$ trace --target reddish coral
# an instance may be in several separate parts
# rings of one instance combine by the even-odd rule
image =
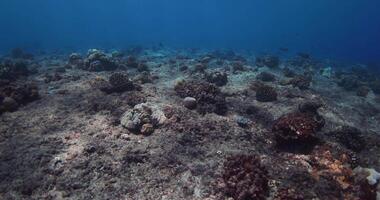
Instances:
[[[223,179],[224,181],[225,187],[224,187],[226,194],[236,200],[259,200],[266,199],[269,190],[268,181],[268,173],[265,167],[261,165],[261,162],[258,156],[252,155],[236,155],[228,158],[224,165]]]
[[[287,114],[279,118],[276,122],[273,127],[273,131],[275,134],[277,141],[281,143],[294,142],[296,141],[301,142],[305,142],[313,140],[315,133],[321,129],[324,125],[324,120],[320,116],[307,113],[296,112],[294,113]]]

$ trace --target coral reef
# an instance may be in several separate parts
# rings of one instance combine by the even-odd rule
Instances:
[[[38,99],[39,97],[38,88],[33,84],[12,83],[12,84],[7,85],[0,87],[0,113],[7,111],[15,111],[21,105],[26,104],[33,101]]]
[[[323,103],[321,101],[317,100],[309,100],[311,101],[306,101],[300,104],[299,103],[298,109],[300,112],[305,113],[317,114],[317,110],[323,106]]]
[[[183,98],[190,97],[194,97],[197,101],[197,111],[202,114],[209,113],[214,113],[222,115],[227,112],[227,107],[224,95],[215,85],[207,82],[197,81],[191,80],[193,81],[178,81],[173,89],[176,91],[177,95]]]
[[[375,79],[377,80],[371,81],[369,86],[375,94],[380,94],[380,79]]]
[[[226,194],[236,200],[264,200],[268,194],[269,190],[268,179],[268,173],[265,167],[262,165],[259,157],[255,155],[236,155],[228,158],[224,164],[223,178],[224,182],[224,189]]]
[[[285,67],[283,70],[283,72],[284,76],[290,78],[295,76],[297,74],[295,72],[288,67]]]
[[[83,66],[84,63],[82,62],[84,62],[83,59],[80,54],[76,53],[73,53],[69,55],[69,59],[68,63],[71,65],[76,66]]]
[[[337,82],[338,86],[343,87],[344,89],[348,91],[352,91],[358,88],[360,85],[359,81],[356,76],[352,75],[346,75],[348,76],[344,76]]]
[[[268,72],[260,72],[262,73],[258,74],[256,78],[261,81],[268,82],[272,82],[276,80],[276,76]]]
[[[370,90],[371,89],[365,86],[362,86],[358,88],[356,92],[356,95],[362,97],[367,97],[368,93],[369,95]]]
[[[104,92],[109,94],[110,93],[120,93],[137,89],[139,89],[138,85],[134,84],[129,78],[129,76],[125,73],[116,72],[116,73],[111,74],[107,82],[104,78],[98,77],[91,81],[90,84],[91,86]]]
[[[232,71],[235,73],[241,71],[246,71],[246,68],[244,67],[244,63],[240,61],[236,61],[232,63]]]
[[[134,56],[128,56],[127,59],[126,64],[128,67],[137,68],[139,67],[139,64],[136,57]]]
[[[299,75],[289,80],[287,84],[289,84],[293,86],[293,87],[297,87],[302,90],[304,90],[309,89],[312,79],[312,77],[310,76]]]
[[[262,102],[272,102],[277,100],[277,94],[276,89],[270,86],[264,85],[260,85],[255,89],[256,93],[256,100]]]
[[[113,73],[109,78],[109,83],[111,84],[112,88],[111,90],[115,92],[121,92],[133,90],[135,88],[134,85],[129,78],[127,74],[123,73]]]
[[[347,126],[343,126],[332,132],[328,133],[328,135],[332,136],[332,137],[347,148],[356,152],[359,152],[365,148],[366,144],[363,134],[360,130],[354,127]]]
[[[114,70],[118,68],[118,64],[110,57],[101,51],[100,50],[92,49],[93,50],[89,50],[87,57],[84,61],[84,64],[82,69],[90,71],[96,71],[94,72],[105,71],[109,71]]]
[[[205,74],[205,79],[209,82],[214,84],[218,86],[222,86],[226,85],[228,81],[227,74],[225,72],[215,71],[214,72],[208,73]]]
[[[324,125],[324,119],[320,116],[316,114],[297,112],[286,114],[277,119],[273,127],[272,132],[274,132],[276,141],[280,144],[297,144],[301,143],[306,144],[310,144],[314,141],[316,136],[316,132],[320,130]]]
[[[318,60],[310,55],[299,55],[290,59],[283,53],[278,64],[258,63],[262,68],[254,66],[255,55],[249,51],[220,50],[213,52],[203,49],[172,49],[161,44],[151,48],[134,47],[116,51],[112,49],[90,50],[88,54],[69,54],[65,51],[37,53],[31,61],[17,51],[17,59],[8,54],[0,58],[0,160],[0,195],[2,199],[208,199],[285,199],[376,199],[379,192],[380,147],[379,142],[380,97],[377,93],[378,72],[364,65],[337,62],[333,60]]]
[[[18,78],[22,76],[26,76],[31,73],[30,72],[27,67],[27,65],[24,61],[20,60],[13,61],[11,60],[5,60],[4,62],[0,63],[0,79],[16,80]]]
[[[265,55],[264,56],[260,56],[256,58],[256,66],[261,67],[266,67],[264,66],[271,68],[277,68],[279,66],[280,62],[279,58],[277,56]]]

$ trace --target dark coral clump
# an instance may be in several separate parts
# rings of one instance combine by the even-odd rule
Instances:
[[[136,57],[134,56],[128,56],[127,59],[126,64],[128,67],[137,68],[139,67],[139,63]]]
[[[268,72],[260,72],[262,73],[258,74],[256,78],[261,81],[267,82],[271,82],[275,81],[276,78],[275,75],[272,74]]]
[[[263,85],[258,86],[256,89],[256,100],[262,102],[272,102],[277,100],[277,93],[275,89],[275,88],[263,84]]]
[[[357,76],[351,75],[347,75],[345,76],[344,76],[337,82],[338,86],[342,87],[343,88],[348,91],[352,91],[356,89],[360,86],[360,83]]]
[[[360,130],[354,127],[347,126],[343,126],[343,127],[329,133],[328,135],[329,135],[336,139],[339,143],[343,145],[347,148],[353,151],[358,152],[359,152],[365,148],[366,144],[363,134]]]
[[[369,84],[369,86],[375,94],[380,94],[380,79],[377,79],[373,81]]]
[[[225,72],[215,71],[216,72],[208,73],[206,74],[205,77],[208,82],[213,83],[218,86],[223,86],[227,84],[228,80],[227,74]]]
[[[114,73],[110,76],[109,81],[109,83],[112,85],[113,91],[118,92],[120,92],[129,91],[134,89],[134,85],[132,81],[129,78],[127,74],[123,73]]]
[[[288,67],[286,67],[283,69],[283,73],[285,77],[290,77],[288,78],[296,76],[296,73]]]
[[[365,86],[362,86],[358,88],[356,92],[356,95],[360,97],[367,97],[368,93],[369,95],[370,90],[371,89]]]
[[[229,196],[236,200],[264,200],[269,192],[268,177],[268,173],[265,167],[261,163],[261,161],[259,157],[255,155],[236,155],[228,158],[224,165],[223,177],[224,185],[224,190],[227,196]]]
[[[121,93],[126,91],[130,91],[136,89],[138,89],[136,85],[130,80],[127,74],[117,72],[119,73],[114,73],[110,76],[108,81],[100,77],[98,77],[90,82],[90,85],[95,88],[100,90],[108,94],[113,93]]]
[[[297,87],[302,90],[305,90],[309,88],[312,80],[312,77],[311,76],[307,76],[300,75],[296,76],[289,81],[289,85],[290,83],[293,87]]]
[[[31,84],[23,84],[13,83],[11,84],[10,84],[0,88],[0,113],[3,112],[8,111],[12,111],[16,110],[19,106],[19,105],[23,105],[38,99],[39,97],[38,89],[35,85]]]
[[[227,111],[227,107],[225,97],[224,95],[216,85],[206,82],[200,81],[191,81],[181,81],[176,84],[174,88],[178,96],[183,97],[181,98],[192,97],[197,100],[197,111],[202,114],[209,113],[215,113],[221,115],[225,114]]]
[[[316,114],[318,109],[322,107],[323,105],[323,103],[319,101],[315,100],[311,100],[313,101],[307,101],[300,104],[299,104],[298,108],[300,112],[307,113]]]
[[[279,66],[280,62],[279,58],[276,56],[264,55],[266,56],[261,56],[256,58],[256,65],[259,67],[266,67],[264,66],[271,68],[277,68]]]
[[[68,62],[68,64],[79,67],[83,66],[84,63],[82,62],[84,62],[80,54],[75,53],[71,53],[73,54],[70,54]]]
[[[239,71],[246,71],[245,66],[244,68],[244,63],[240,61],[236,61],[232,63],[232,71],[235,73]]]
[[[25,62],[21,61],[15,61],[7,60],[0,64],[0,79],[3,79],[14,80],[22,76],[27,76],[30,72],[27,67],[27,65]]]
[[[98,72],[99,71],[109,71],[114,70],[118,68],[118,64],[110,57],[108,56],[104,53],[100,51],[96,50],[90,50],[90,51],[87,57],[84,62],[83,69],[85,70]]]
[[[281,117],[277,120],[273,126],[272,130],[275,134],[275,138],[278,144],[299,144],[304,143],[306,144],[314,142],[316,138],[315,133],[319,131],[324,125],[324,119],[317,114],[297,112],[293,112],[295,113],[286,114]]]

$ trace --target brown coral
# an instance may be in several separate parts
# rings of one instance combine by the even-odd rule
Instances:
[[[214,72],[205,74],[205,77],[208,82],[213,83],[218,86],[223,86],[227,84],[228,80],[227,74],[224,72],[216,71]]]
[[[273,131],[275,135],[277,142],[282,143],[286,143],[303,142],[307,143],[313,141],[315,136],[314,134],[318,131],[324,126],[324,122],[323,118],[318,115],[310,114],[312,113],[306,113],[297,112],[293,113],[287,114],[278,119],[273,126]]]
[[[197,107],[197,111],[202,114],[215,112],[214,113],[222,115],[227,111],[227,107],[225,97],[218,87],[213,84],[207,82],[199,81],[179,81],[175,86],[175,90],[178,96],[183,98],[190,97],[196,98],[198,106]]]
[[[277,93],[275,89],[273,87],[265,85],[259,85],[256,89],[256,97],[257,101],[264,102],[269,102],[276,101],[277,99]]]
[[[263,56],[257,57],[256,60],[256,65],[259,67],[266,67],[264,66],[271,68],[275,68],[279,66],[280,62],[279,58],[276,56],[265,55]]]
[[[297,75],[299,76],[296,76],[289,81],[288,84],[290,84],[294,87],[297,87],[302,90],[305,90],[309,88],[312,80],[313,79],[309,76]]]
[[[259,157],[255,155],[236,155],[228,158],[224,165],[223,177],[224,185],[224,189],[226,194],[236,200],[257,200],[266,199],[269,190],[268,181],[268,173],[265,167],[262,165]]]
[[[38,99],[39,97],[38,89],[35,85],[31,84],[12,83],[12,84],[4,86],[5,87],[0,88],[0,113],[6,111],[12,111],[16,110],[19,105],[26,104],[33,101]]]

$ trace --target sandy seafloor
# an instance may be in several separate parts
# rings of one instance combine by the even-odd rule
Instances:
[[[290,78],[284,76],[283,69],[286,65],[297,73],[303,73],[307,68],[289,65],[282,58],[278,67],[256,66],[254,54],[240,53],[243,70],[232,70],[235,61],[211,56],[206,52],[189,52],[191,50],[147,49],[136,56],[138,62],[144,61],[150,72],[147,83],[140,83],[142,72],[126,65],[111,71],[88,71],[69,64],[69,53],[35,55],[27,66],[37,71],[15,81],[26,83],[32,82],[38,86],[39,99],[21,106],[15,112],[5,112],[0,115],[0,199],[129,199],[133,200],[154,199],[234,199],[224,191],[227,184],[223,182],[224,165],[226,158],[235,155],[257,155],[266,169],[268,186],[266,199],[360,199],[359,192],[365,190],[354,180],[358,175],[352,171],[359,166],[380,171],[380,100],[371,90],[367,97],[357,96],[356,91],[348,91],[337,85],[333,67],[331,74],[321,74],[320,71],[330,66],[322,61],[316,66],[307,67],[313,78],[309,88],[304,90],[282,83]],[[315,100],[322,102],[323,106],[317,112],[326,120],[323,128],[314,134],[321,141],[315,145],[310,144],[310,151],[288,151],[277,147],[272,127],[275,120],[288,113],[297,112],[300,103]],[[184,106],[183,98],[176,94],[175,84],[182,80],[188,81],[192,79],[205,81],[202,75],[213,71],[226,71],[229,83],[218,87],[225,96],[228,111],[220,116],[212,111],[202,115],[195,109],[189,109]],[[154,126],[154,132],[148,135],[132,132],[121,125],[120,120],[124,113],[132,110],[135,105],[144,102],[163,113],[163,122]],[[115,72],[125,72],[141,89],[107,94],[93,86],[92,81],[102,79],[106,80]],[[264,84],[274,87],[277,92],[277,100],[269,102],[258,102],[252,84],[257,80],[256,76],[264,71],[274,74],[276,80]],[[350,149],[330,134],[343,126],[355,127],[361,131],[365,146],[359,152]],[[194,69],[201,61],[206,67],[205,71]],[[47,81],[47,77],[57,74],[60,78]],[[249,106],[258,110],[252,113],[245,111]],[[125,56],[118,58],[119,64],[127,60]],[[86,59],[86,52],[81,56]]]

